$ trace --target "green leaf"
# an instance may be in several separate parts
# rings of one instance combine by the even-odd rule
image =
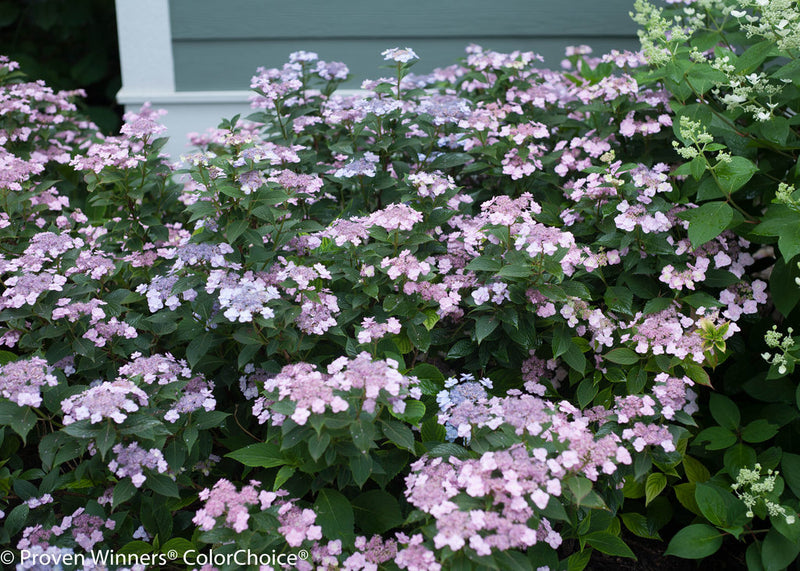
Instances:
[[[719,488],[710,484],[702,483],[696,484],[695,497],[696,501],[699,508],[704,517],[711,523],[720,527],[727,527],[728,523],[727,504],[722,492]]]
[[[592,550],[587,549],[572,554],[567,559],[567,571],[583,571],[589,563],[591,558]]]
[[[598,388],[591,378],[585,378],[579,385],[576,394],[580,408],[582,409],[586,407],[598,393]]]
[[[455,342],[447,354],[447,359],[456,359],[466,357],[471,355],[477,351],[477,349],[470,340],[462,339]]]
[[[429,348],[431,343],[431,335],[429,330],[423,325],[418,325],[412,322],[407,322],[405,328],[409,339],[417,349],[418,349],[422,352],[426,352]]]
[[[170,552],[177,553],[179,557],[183,557],[186,552],[195,549],[195,545],[190,541],[184,538],[177,537],[168,540],[161,545],[160,552],[166,554]]]
[[[741,418],[738,408],[731,399],[723,395],[716,393],[711,393],[709,401],[709,405],[712,416],[717,423],[723,427],[734,431],[738,429]]]
[[[473,259],[467,264],[466,269],[476,271],[487,271],[493,273],[493,274],[499,271],[502,267],[502,262],[496,258],[488,256],[480,256]]]
[[[702,463],[690,456],[687,455],[683,457],[682,462],[687,479],[691,482],[702,483],[710,479],[710,472]]]
[[[695,499],[696,483],[682,483],[684,484],[679,484],[673,487],[676,497],[681,505],[693,513],[698,515],[702,515]]]
[[[403,518],[398,501],[395,497],[383,490],[372,490],[355,497],[352,501],[352,506],[355,518],[355,522],[361,532],[370,535],[384,533],[403,524]]]
[[[749,160],[740,156],[734,156],[727,162],[719,163],[716,168],[717,179],[720,187],[726,194],[730,195],[743,187],[759,169]]]
[[[730,447],[725,453],[723,459],[723,463],[728,473],[732,478],[736,477],[741,469],[746,468],[752,468],[757,461],[757,457],[753,448],[742,443],[739,443]]]
[[[186,358],[190,367],[194,367],[197,363],[208,351],[213,346],[214,336],[208,332],[203,332],[192,340],[186,348]]]
[[[762,561],[765,571],[780,571],[790,565],[797,557],[800,552],[800,544],[791,541],[774,529],[771,529],[764,539],[762,546]]]
[[[389,441],[402,448],[414,453],[414,437],[410,428],[404,423],[387,419],[385,420],[381,419],[380,423],[382,431]]]
[[[399,413],[390,408],[391,415],[413,426],[417,426],[425,414],[426,408],[424,403],[420,401],[411,399],[407,399],[405,402],[405,409],[403,413]]]
[[[431,309],[429,309],[424,311],[425,315],[427,316],[423,324],[427,330],[431,331],[438,322],[440,318],[437,312]]]
[[[717,201],[704,204],[697,208],[687,211],[687,218],[690,223],[688,231],[688,235],[693,247],[697,248],[701,245],[715,238],[726,229],[733,219],[734,215],[734,210],[725,202],[715,202]]]
[[[744,75],[751,73],[761,66],[769,55],[777,50],[774,40],[765,40],[751,46],[742,54],[735,59],[735,65],[737,74]]]
[[[14,403],[9,401],[0,401],[0,425],[6,425],[11,427],[22,439],[24,444],[27,435],[36,423],[37,417],[32,408],[28,406],[21,407]]]
[[[617,364],[626,365],[631,365],[638,362],[642,357],[633,350],[623,347],[619,347],[614,349],[613,349],[604,355],[604,358],[609,361]]]
[[[350,425],[350,432],[353,442],[362,453],[366,453],[373,447],[376,434],[375,428],[371,420],[360,418],[351,424]]]
[[[415,367],[408,372],[408,376],[416,377],[419,381],[419,386],[423,394],[434,396],[444,388],[445,377],[438,368],[427,363],[423,363]]]
[[[797,59],[784,63],[772,76],[772,77],[780,79],[790,79],[796,85],[800,85],[800,60]]]
[[[583,538],[588,545],[607,555],[630,558],[636,560],[637,558],[629,547],[617,536],[605,531],[599,531],[588,534]]]
[[[673,537],[668,546],[665,555],[671,555],[687,559],[701,559],[709,556],[718,551],[723,542],[722,533],[707,524],[693,524],[681,530]]]
[[[769,141],[781,145],[785,145],[787,141],[790,131],[790,124],[788,119],[774,114],[769,120],[758,124],[762,136]]]
[[[643,312],[645,314],[650,314],[659,312],[664,310],[668,308],[672,305],[672,300],[668,298],[660,297],[656,297],[648,300],[645,305]]]
[[[349,458],[349,466],[354,480],[357,486],[361,488],[370,476],[372,474],[373,464],[371,457],[366,454],[358,454]]]
[[[226,236],[229,244],[233,244],[236,240],[247,228],[249,224],[247,220],[235,220],[229,224],[226,231]]]
[[[114,487],[112,498],[112,509],[116,509],[120,505],[134,496],[134,495],[140,491],[135,487],[130,479],[126,478],[117,483]]]
[[[101,458],[105,459],[105,455],[115,442],[117,434],[114,426],[110,420],[107,420],[101,428],[95,440],[98,451],[100,452]]]
[[[499,320],[493,315],[481,315],[476,320],[475,330],[477,343],[479,344],[497,328],[499,324]]]
[[[330,434],[327,432],[322,432],[318,434],[316,432],[308,438],[308,451],[314,461],[318,460],[326,451],[331,440]]]
[[[628,315],[630,315],[632,311],[633,294],[628,288],[617,286],[612,286],[607,289],[603,299],[610,310]]]
[[[4,530],[8,535],[13,537],[15,535],[20,531],[25,524],[29,514],[30,510],[29,506],[25,502],[14,507],[7,516],[4,522]]]
[[[766,441],[776,435],[778,431],[778,426],[770,423],[765,419],[757,419],[744,427],[741,434],[744,441],[751,443],[758,443]]]
[[[335,490],[325,488],[320,491],[314,504],[314,510],[317,514],[316,523],[321,526],[324,537],[335,540],[340,538],[346,545],[354,541],[354,514],[350,503],[345,496]]]
[[[445,169],[460,166],[472,160],[472,156],[466,153],[447,153],[437,157],[431,162],[430,167],[432,169]]]
[[[643,538],[661,540],[660,535],[650,525],[647,517],[638,513],[622,513],[620,516],[625,527],[633,534]]]
[[[695,444],[707,442],[706,448],[710,450],[719,450],[727,448],[734,445],[737,441],[736,435],[729,430],[721,427],[714,426],[703,430],[695,437]]]
[[[18,356],[15,354],[4,350],[0,350],[0,365],[4,365],[10,362],[17,360]]]
[[[696,383],[704,386],[711,387],[711,381],[709,376],[703,367],[694,363],[683,364],[684,370],[687,376]]]
[[[790,524],[786,522],[785,516],[780,515],[770,516],[771,525],[782,535],[791,541],[796,543],[800,542],[800,521],[795,515],[795,520]],[[795,514],[795,511],[788,507],[783,506],[787,514]]]
[[[667,478],[665,474],[659,472],[655,472],[648,475],[645,485],[646,505],[647,505],[663,491],[667,483]]]
[[[153,552],[153,546],[146,542],[138,540],[133,540],[121,547],[119,553],[126,555],[139,555],[139,556]]]
[[[531,275],[532,271],[530,264],[522,262],[516,262],[502,267],[497,274],[499,277],[518,278],[525,278]]]
[[[270,468],[284,465],[289,462],[283,458],[279,445],[267,443],[256,443],[226,454],[226,457],[234,459],[247,466]]]
[[[275,477],[273,485],[273,491],[277,490],[294,475],[296,469],[290,466],[284,465],[278,471]]]
[[[178,486],[171,478],[163,474],[149,473],[146,478],[146,486],[153,491],[165,497],[180,497]]]
[[[780,256],[776,261],[770,274],[769,281],[769,290],[775,306],[783,316],[788,316],[800,300],[800,288],[795,281],[800,275],[800,270],[797,265],[796,261],[786,261]],[[800,223],[800,217],[797,222]]]
[[[786,452],[782,453],[781,461],[782,475],[786,483],[793,492],[795,496],[800,497],[800,455]]]

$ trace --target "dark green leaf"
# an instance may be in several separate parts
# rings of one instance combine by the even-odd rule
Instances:
[[[354,516],[352,507],[346,497],[336,490],[325,488],[320,491],[314,504],[314,510],[317,514],[316,523],[322,527],[323,536],[330,539],[341,539],[346,545],[354,540]]]
[[[641,356],[634,351],[630,349],[622,347],[613,349],[603,356],[604,358],[613,363],[624,365],[631,365],[638,362],[640,360]]]
[[[758,419],[751,422],[742,429],[742,439],[747,442],[752,443],[758,443],[766,441],[776,435],[778,431],[778,426],[770,423],[765,419]]]
[[[709,202],[695,209],[687,211],[687,218],[690,223],[688,233],[692,245],[696,248],[714,238],[724,231],[732,221],[734,216],[734,210],[725,202]]]
[[[800,545],[796,542],[791,541],[774,529],[770,529],[763,541],[762,548],[762,561],[765,571],[779,571],[784,569],[794,561],[800,553]]]
[[[605,531],[597,531],[589,534],[583,537],[587,544],[601,552],[613,556],[630,558],[636,560],[636,557],[630,548],[617,536]]]
[[[151,473],[147,475],[145,483],[148,488],[165,497],[180,497],[178,486],[171,478],[163,474]]]
[[[369,535],[376,534],[381,534],[401,525],[404,520],[397,500],[390,494],[382,490],[371,490],[360,495],[352,500],[352,507],[354,511],[355,523],[362,532]]]
[[[716,552],[721,546],[723,541],[721,532],[710,526],[705,524],[693,524],[681,530],[673,537],[668,546],[665,555],[671,555],[687,559],[701,559],[709,556]]]
[[[283,457],[280,448],[276,445],[268,443],[256,443],[226,454],[226,456],[238,461],[247,466],[268,468],[280,466],[289,463]]]
[[[381,428],[385,436],[393,443],[399,447],[414,453],[414,437],[410,428],[402,422],[387,419],[379,421]]]
[[[730,430],[738,430],[741,417],[738,408],[734,402],[729,398],[723,395],[716,393],[712,393],[709,398],[709,405],[712,416],[719,425]]]
[[[665,474],[658,472],[649,474],[645,483],[645,489],[646,501],[645,505],[647,505],[663,491],[667,483],[667,479]]]
[[[485,315],[481,315],[476,320],[476,324],[475,328],[476,334],[476,339],[479,344],[495,330],[499,326],[499,321],[495,316]]]

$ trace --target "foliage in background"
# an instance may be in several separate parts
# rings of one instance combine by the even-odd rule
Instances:
[[[57,90],[85,89],[88,97],[78,102],[84,112],[107,134],[116,133],[121,123],[121,108],[116,104],[115,97],[121,86],[114,0],[2,0],[0,4],[0,52],[21,64],[22,69],[29,77],[40,78]]]
[[[708,0],[678,4],[662,11],[644,0],[635,3],[644,53],[653,66],[639,80],[660,83],[670,91],[676,141],[672,144],[685,162],[673,172],[681,178],[681,197],[699,206],[682,217],[689,221],[688,234],[694,246],[730,230],[754,244],[752,250],[762,258],[763,276],[768,276],[772,304],[769,312],[742,333],[744,341],[713,374],[715,390],[698,420],[701,429],[690,443],[681,473],[666,474],[675,499],[691,514],[677,513],[676,520],[685,526],[671,539],[667,553],[694,559],[706,558],[737,539],[747,545],[746,560],[749,569],[782,569],[796,559],[800,550],[800,524],[796,515],[800,504],[800,386],[792,375],[797,358],[796,338],[791,335],[798,327],[800,293],[797,262],[800,251],[799,219],[800,137],[800,9],[795,1],[742,0],[738,2]]]

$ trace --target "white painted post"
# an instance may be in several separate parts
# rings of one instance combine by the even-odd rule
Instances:
[[[227,91],[176,91],[169,9],[169,0],[115,0],[116,8],[122,79],[122,87],[117,95],[117,101],[124,106],[126,111],[137,111],[144,102],[150,102],[154,108],[166,109],[168,114],[161,118],[168,130],[169,142],[163,149],[174,161],[187,152],[186,134],[193,132],[203,132],[209,128],[216,127],[223,118],[229,118],[237,114],[245,116],[251,112],[248,103],[250,92],[245,90]]]

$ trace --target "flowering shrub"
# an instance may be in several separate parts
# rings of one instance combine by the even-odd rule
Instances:
[[[67,95],[22,80],[9,60],[2,60],[4,154],[0,320],[0,403],[3,542],[43,555],[101,548],[161,561],[170,552],[177,567],[209,569],[196,554],[283,553],[297,569],[584,568],[594,553],[634,558],[630,538],[668,539],[666,552],[691,559],[712,555],[727,536],[748,541],[747,564],[772,568],[797,557],[798,464],[790,439],[799,419],[793,383],[794,345],[775,331],[761,341],[772,311],[789,320],[800,293],[794,281],[797,159],[795,53],[785,29],[768,8],[716,2],[672,5],[674,19],[641,0],[636,3],[644,50],[592,57],[587,47],[569,49],[563,71],[546,70],[532,52],[502,54],[471,45],[463,62],[422,77],[409,72],[418,54],[400,46],[383,52],[393,76],[364,82],[360,96],[335,93],[348,68],[299,51],[280,69],[260,69],[252,82],[254,115],[192,139],[198,149],[176,167],[161,156],[159,112],[148,107],[128,116],[119,136],[104,137],[76,118]],[[771,70],[743,95],[741,75]],[[774,524],[763,540],[750,522],[769,516]],[[760,116],[784,119],[779,138]],[[243,566],[224,558],[220,570]]]

